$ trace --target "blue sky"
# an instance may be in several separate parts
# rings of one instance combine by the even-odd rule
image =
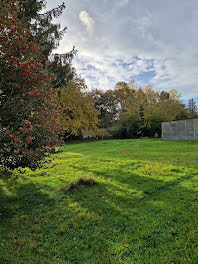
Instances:
[[[156,91],[176,89],[181,93],[184,99],[194,98],[198,97],[198,24],[198,1],[196,0],[129,0],[74,0],[66,2],[67,8],[62,16],[60,20],[62,27],[67,26],[68,30],[61,42],[58,52],[66,52],[72,49],[74,44],[78,50],[78,54],[74,60],[74,66],[76,67],[78,74],[85,78],[89,88],[113,89],[117,81],[129,81],[134,79],[142,86],[150,83]],[[47,8],[52,8],[62,3],[62,0],[47,0]]]

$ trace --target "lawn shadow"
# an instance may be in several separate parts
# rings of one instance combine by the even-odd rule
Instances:
[[[41,187],[38,185],[33,183],[28,179],[28,183],[24,183],[25,179],[23,177],[23,183],[17,180],[13,180],[13,176],[9,179],[2,178],[3,185],[0,188],[0,199],[1,203],[0,210],[0,216],[1,222],[2,224],[5,219],[7,221],[8,218],[13,218],[16,213],[20,213],[22,215],[33,215],[40,206],[41,205],[46,204],[53,203],[54,200],[49,196],[49,194],[42,192]]]
[[[111,178],[107,172],[100,172],[96,170],[90,170],[84,168],[84,170],[95,175],[94,178],[99,181],[98,185],[91,192],[83,187],[79,196],[71,194],[71,199],[79,204],[82,208],[86,208],[89,212],[95,216],[95,223],[90,224],[90,233],[94,232],[96,225],[101,227],[98,239],[102,239],[108,247],[108,251],[112,258],[112,263],[114,263],[115,253],[117,247],[125,243],[130,244],[130,251],[122,250],[120,257],[122,261],[129,257],[138,263],[145,263],[143,261],[148,258],[150,253],[151,263],[161,263],[164,258],[168,255],[167,263],[175,263],[180,260],[183,263],[188,263],[187,260],[192,262],[198,259],[198,255],[196,248],[197,225],[196,221],[198,213],[197,200],[197,191],[192,187],[185,187],[183,183],[194,179],[197,175],[185,175],[181,176],[179,172],[175,172],[176,178],[168,181],[164,181],[159,179],[154,179],[135,173],[131,173],[131,179],[129,179],[129,173],[122,171],[118,168],[117,170],[111,170]],[[188,250],[184,251],[188,247],[193,248],[190,254]],[[119,173],[122,177],[117,177]],[[158,250],[163,247],[163,251]]]
[[[0,190],[1,208],[1,225],[7,232],[7,237],[20,233],[20,228],[30,228],[24,236],[29,244],[29,233],[37,233],[31,238],[36,241],[33,250],[29,246],[23,251],[27,255],[33,255],[37,264],[41,260],[47,262],[49,257],[52,263],[85,263],[89,264],[102,263],[106,264],[129,263],[142,263],[149,259],[151,264],[166,263],[196,263],[195,259],[198,258],[196,243],[196,234],[198,209],[196,205],[197,199],[197,193],[192,186],[186,187],[182,184],[186,181],[192,181],[196,175],[192,174],[181,174],[181,170],[174,170],[175,178],[167,181],[159,178],[155,179],[150,176],[143,175],[137,171],[134,163],[134,171],[126,171],[123,165],[115,168],[108,168],[101,170],[96,168],[90,169],[83,166],[84,175],[92,174],[97,183],[92,187],[82,185],[76,189],[72,189],[64,193],[60,191],[60,196],[53,200],[48,193],[41,190],[51,187],[32,183],[30,179],[22,183],[11,180],[4,180],[5,187]],[[19,221],[23,215],[24,223],[19,223],[18,230],[13,230],[16,223],[15,218],[16,213]],[[15,253],[19,255],[19,259],[24,260],[23,253]],[[71,165],[76,170],[82,170],[76,165]],[[37,243],[37,238],[40,242],[41,253]],[[41,220],[36,219],[38,210]],[[45,239],[47,244],[48,251],[46,251]],[[43,205],[48,205],[42,210]],[[30,225],[33,220],[35,225]],[[190,251],[184,250],[190,247]]]

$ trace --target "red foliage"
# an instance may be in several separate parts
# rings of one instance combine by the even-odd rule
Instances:
[[[11,0],[0,7],[0,66],[1,70],[0,75],[0,103],[1,107],[0,120],[0,165],[6,168],[13,169],[20,167],[28,167],[34,170],[39,167],[44,157],[48,156],[55,151],[54,146],[59,145],[61,132],[55,120],[61,111],[55,104],[55,97],[56,93],[50,83],[53,78],[53,74],[49,72],[47,60],[44,56],[43,48],[39,44],[38,39],[31,36],[31,23],[26,19],[18,19],[18,1]]]

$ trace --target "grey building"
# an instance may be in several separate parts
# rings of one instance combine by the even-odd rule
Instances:
[[[178,120],[179,121],[164,122],[161,124],[162,128],[162,139],[165,140],[198,140],[198,118],[194,118],[196,119]]]

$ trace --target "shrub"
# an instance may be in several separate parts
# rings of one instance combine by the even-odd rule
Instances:
[[[0,6],[0,66],[1,70],[0,75],[0,103],[1,107],[0,118],[0,166],[9,169],[14,169],[20,167],[28,167],[33,170],[40,166],[43,158],[55,152],[55,146],[60,143],[62,131],[55,121],[58,115],[62,112],[55,103],[56,93],[52,87],[51,83],[54,77],[49,71],[48,64],[44,55],[43,48],[39,43],[38,38],[31,35],[31,26],[30,19],[26,18],[18,18],[19,9],[18,5],[18,1],[10,0],[12,1],[6,2]]]

